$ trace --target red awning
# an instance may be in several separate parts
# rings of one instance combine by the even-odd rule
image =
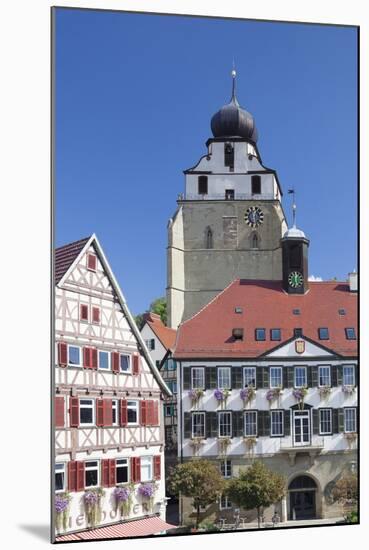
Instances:
[[[160,533],[169,529],[175,528],[177,526],[167,523],[158,517],[153,517],[102,527],[81,532],[63,535],[56,537],[56,541],[90,540],[97,539],[146,536]]]

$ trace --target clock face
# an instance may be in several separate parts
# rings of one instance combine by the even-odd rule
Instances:
[[[289,273],[288,281],[289,285],[293,288],[297,288],[303,285],[303,277],[301,273],[296,271]]]
[[[255,228],[262,224],[263,222],[264,215],[260,207],[255,206],[251,206],[246,210],[244,218],[246,223],[252,228]]]

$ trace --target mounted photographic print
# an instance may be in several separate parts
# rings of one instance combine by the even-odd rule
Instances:
[[[54,271],[54,306],[52,489],[53,542],[188,535],[351,524],[358,523],[358,288],[357,227],[358,27],[63,8],[53,8]]]

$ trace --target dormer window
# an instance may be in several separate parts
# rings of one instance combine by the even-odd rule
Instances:
[[[255,175],[251,177],[251,189],[252,195],[259,194],[261,194],[261,178],[259,175]]]
[[[90,253],[88,253],[87,256],[87,268],[88,270],[96,272],[97,259],[95,255]]]
[[[356,333],[354,328],[352,327],[350,328],[345,328],[346,338],[346,339],[351,340],[356,340]]]
[[[294,331],[294,336],[295,338],[299,338],[303,336],[303,329],[301,328],[295,328]]]
[[[203,195],[209,194],[208,193],[208,177],[203,175],[198,177],[198,194]]]
[[[244,332],[243,333],[243,328],[234,328],[232,331],[232,335],[235,341],[236,340],[243,340],[243,336]]]
[[[328,328],[324,327],[318,329],[318,335],[320,340],[328,340],[329,338],[329,333]]]
[[[258,341],[265,341],[266,337],[266,333],[265,328],[256,328],[255,333],[255,340]]]

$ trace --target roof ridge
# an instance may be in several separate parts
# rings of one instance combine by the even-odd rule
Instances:
[[[55,252],[59,251],[67,247],[70,247],[81,244],[82,242],[86,242],[90,239],[92,235],[89,236],[75,241],[74,241],[65,244],[55,248]]]

